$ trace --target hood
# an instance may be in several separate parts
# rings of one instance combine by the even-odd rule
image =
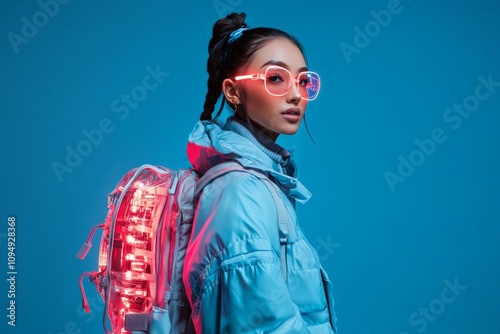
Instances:
[[[301,203],[305,202],[311,197],[311,193],[296,179],[297,173],[292,155],[285,162],[281,157],[276,159],[277,154],[270,151],[260,144],[250,132],[234,121],[229,120],[223,128],[214,122],[208,121],[199,121],[195,124],[194,128],[189,137],[187,151],[188,157],[191,164],[199,175],[202,175],[212,167],[226,161],[236,161],[245,167],[259,170],[270,175],[280,188],[290,197]],[[286,169],[282,164],[289,165],[289,170],[292,175],[286,175]],[[239,129],[241,130],[236,132],[227,128]]]

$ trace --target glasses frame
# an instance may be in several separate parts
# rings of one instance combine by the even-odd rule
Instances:
[[[272,66],[267,67],[264,73],[257,73],[245,75],[240,75],[235,77],[235,80],[238,81],[247,79],[256,80],[264,80],[264,85],[266,90],[270,95],[275,96],[283,96],[289,93],[294,82],[296,86],[300,92],[299,83],[300,82],[299,78],[302,74],[306,73],[310,73],[317,76],[318,80],[318,86],[316,94],[313,98],[306,98],[301,95],[301,99],[304,99],[310,101],[316,99],[319,94],[321,83],[320,77],[318,73],[311,71],[304,71],[299,73],[295,79],[289,70],[283,67],[275,65],[270,65]],[[286,92],[282,94],[271,93],[267,86],[267,81],[266,79],[268,71],[273,69],[278,69],[286,71],[289,75],[290,79],[290,83],[287,88]]]

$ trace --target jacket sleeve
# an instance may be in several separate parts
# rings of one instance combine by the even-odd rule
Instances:
[[[292,302],[285,282],[281,272],[277,216],[273,198],[263,183],[254,176],[247,173],[235,172],[217,179],[205,188],[199,201],[189,248],[186,256],[185,267],[183,275],[187,293],[193,310],[193,322],[198,333],[310,333],[300,314],[298,307]]]

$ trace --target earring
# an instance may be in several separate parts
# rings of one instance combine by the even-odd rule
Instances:
[[[235,103],[234,108],[234,113],[238,112],[237,111],[237,106]]]

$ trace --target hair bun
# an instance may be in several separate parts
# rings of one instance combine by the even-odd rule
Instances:
[[[234,12],[226,16],[226,18],[220,19],[216,22],[213,28],[212,37],[214,42],[217,41],[221,41],[227,39],[230,34],[234,31],[238,29],[243,27],[247,28],[248,27],[245,22],[246,17],[246,13],[238,13]]]
[[[226,16],[226,19],[232,22],[234,29],[232,30],[235,30],[242,27],[247,27],[246,23],[245,25],[246,13],[243,12],[239,14],[235,12],[232,13]]]

